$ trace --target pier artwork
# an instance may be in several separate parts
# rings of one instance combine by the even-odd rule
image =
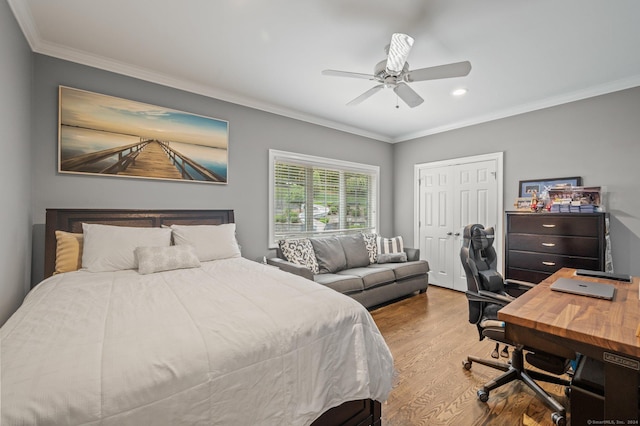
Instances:
[[[140,142],[79,155],[61,161],[60,165],[61,171],[82,173],[92,166],[106,159],[114,158],[116,161],[92,173],[152,178],[216,182],[226,182],[224,177],[210,170],[183,154],[172,148],[169,142],[152,139],[140,138]]]
[[[154,179],[217,184],[226,184],[228,172],[229,126],[228,121],[83,90],[59,86],[58,151],[58,172],[62,173]]]

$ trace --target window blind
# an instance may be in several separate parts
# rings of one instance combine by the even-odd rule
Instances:
[[[360,232],[375,232],[377,225],[377,212],[379,167],[343,161],[271,150],[270,155],[270,246],[274,245],[279,239]]]

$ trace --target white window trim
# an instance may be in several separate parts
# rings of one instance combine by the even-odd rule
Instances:
[[[268,248],[276,248],[274,224],[275,220],[274,215],[274,203],[275,169],[274,167],[276,159],[285,159],[303,162],[311,165],[316,164],[321,167],[325,167],[329,168],[334,167],[354,172],[375,173],[377,179],[375,199],[375,222],[374,226],[376,232],[379,228],[380,182],[380,167],[372,165],[322,157],[270,149],[269,152],[269,189],[268,204],[269,215]]]

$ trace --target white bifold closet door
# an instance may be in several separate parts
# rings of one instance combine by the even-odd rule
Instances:
[[[450,164],[434,163],[417,166],[418,190],[418,238],[421,257],[429,262],[431,270],[429,280],[431,284],[463,291],[467,291],[467,285],[459,254],[463,239],[462,233],[465,225],[478,223],[488,227],[496,227],[496,251],[501,256],[501,215],[502,185],[498,185],[499,181],[498,171],[501,167],[501,159],[475,160],[471,158],[454,160]]]

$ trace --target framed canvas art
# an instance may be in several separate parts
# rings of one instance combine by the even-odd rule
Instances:
[[[552,188],[559,185],[576,186],[581,186],[582,182],[581,177],[567,177],[565,178],[551,178],[545,179],[525,180],[519,181],[519,193],[518,197],[523,198],[530,198],[534,192],[539,194]]]
[[[227,121],[77,89],[59,86],[58,172],[63,173],[82,174],[223,184],[227,184],[228,164],[228,131],[229,125]]]

